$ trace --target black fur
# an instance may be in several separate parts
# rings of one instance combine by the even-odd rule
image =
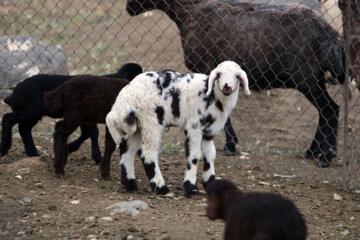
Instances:
[[[156,112],[159,124],[163,125],[164,115],[164,108],[160,106],[156,106],[155,111]]]
[[[2,133],[0,147],[0,155],[6,155],[11,146],[12,128],[17,122],[19,125],[19,130],[26,152],[28,156],[39,156],[32,137],[31,130],[43,116],[48,116],[54,118],[60,118],[64,116],[61,110],[53,113],[49,113],[44,106],[44,93],[54,89],[76,76],[59,75],[39,74],[26,79],[18,84],[11,95],[4,99],[4,102],[8,104],[12,109],[13,112],[4,114],[2,124]],[[98,164],[101,160],[101,153],[98,144],[98,130],[95,124],[91,126],[81,126],[81,135],[79,138],[68,145],[69,153],[77,150],[86,139],[91,138],[92,146],[92,157]],[[130,63],[124,65],[117,73],[104,76],[111,78],[122,78],[132,80],[137,74],[142,72],[141,67],[136,64]]]
[[[244,193],[238,189],[234,183],[226,180],[213,180],[208,185],[206,189],[208,197],[207,215],[213,220],[218,218],[222,219],[226,222],[224,239],[229,240],[241,239],[248,240],[258,239],[277,240],[306,240],[307,230],[304,220],[293,202],[277,194],[256,192]]]
[[[135,124],[136,120],[135,112],[133,111],[132,111],[125,117],[124,121],[129,125],[131,125]]]

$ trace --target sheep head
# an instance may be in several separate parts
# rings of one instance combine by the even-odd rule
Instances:
[[[238,90],[239,83],[244,87],[245,95],[251,95],[248,84],[248,80],[247,75],[241,68],[238,64],[232,61],[225,61],[220,64],[213,70],[211,72],[209,77],[208,86],[208,90],[206,95],[210,95],[215,83],[217,87],[226,97],[230,95],[234,92]]]

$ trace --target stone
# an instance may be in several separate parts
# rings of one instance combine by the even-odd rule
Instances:
[[[27,78],[40,73],[57,74],[68,74],[67,59],[61,51],[45,43],[29,37],[15,36],[0,36],[0,43],[0,98],[3,98],[9,95],[12,91],[11,89],[15,87],[18,83]]]
[[[333,196],[334,200],[337,201],[341,201],[343,198],[339,195],[336,193],[334,193]]]
[[[113,215],[119,213],[124,213],[129,214],[132,216],[134,216],[140,213],[137,209],[141,209],[146,210],[148,207],[148,205],[144,202],[140,200],[134,200],[132,201],[119,202],[106,207],[106,209],[110,209],[111,213],[109,214]]]

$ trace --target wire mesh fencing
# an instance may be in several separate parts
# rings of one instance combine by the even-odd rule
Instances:
[[[358,117],[360,96],[355,83],[350,81],[346,68],[349,64],[354,80],[359,72],[360,28],[359,24],[360,2],[354,1],[347,5],[347,1],[289,0],[259,0],[246,2],[239,0],[139,0],[119,1],[41,0],[35,1],[5,0],[0,3],[0,36],[16,36],[29,37],[43,42],[59,50],[65,55],[70,75],[85,73],[104,74],[115,72],[124,62],[137,62],[146,70],[172,69],[183,73],[192,71],[208,74],[211,69],[224,60],[230,59],[238,62],[247,73],[252,87],[252,95],[247,97],[240,94],[238,104],[231,116],[231,122],[236,134],[237,140],[227,126],[228,132],[222,131],[216,139],[217,148],[237,159],[239,165],[258,165],[268,173],[302,177],[333,184],[351,190],[360,190],[360,149],[358,144],[360,125]],[[165,134],[162,151],[183,152],[183,134],[176,128],[171,128]],[[0,61],[5,62],[10,58],[0,57]],[[232,154],[235,143],[237,154]],[[32,65],[22,67],[24,71]],[[10,46],[5,44],[3,50]]]

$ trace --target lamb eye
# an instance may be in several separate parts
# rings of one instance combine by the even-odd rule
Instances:
[[[221,74],[220,73],[219,71],[216,76],[217,79],[219,79]]]

